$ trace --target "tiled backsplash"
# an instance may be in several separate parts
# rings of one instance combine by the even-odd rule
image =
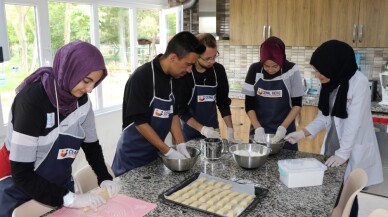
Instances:
[[[218,48],[220,55],[216,62],[223,64],[227,72],[229,79],[241,79],[243,82],[250,65],[260,60],[259,53],[260,46],[234,46],[230,45],[229,40],[218,40]],[[371,80],[379,80],[379,73],[383,71],[383,66],[388,59],[388,48],[355,48],[354,51],[360,53],[361,57],[361,66],[366,65],[371,67],[365,67],[371,69],[372,72],[370,76]],[[309,63],[312,54],[316,47],[286,47],[286,55],[288,60],[297,64],[300,68],[303,77],[309,78],[314,75],[310,73],[313,71]],[[314,82],[313,87],[317,87],[317,80],[313,78]]]

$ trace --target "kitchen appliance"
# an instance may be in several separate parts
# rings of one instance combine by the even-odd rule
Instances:
[[[382,101],[378,104],[383,105],[388,105],[388,68],[388,63],[386,63],[385,66],[385,71],[381,73],[380,74],[381,91],[382,93]]]

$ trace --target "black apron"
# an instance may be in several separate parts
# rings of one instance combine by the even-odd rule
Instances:
[[[118,142],[115,155],[112,166],[115,176],[119,176],[132,169],[143,166],[157,159],[158,155],[158,149],[142,136],[136,128],[134,123],[130,123],[122,132]],[[155,97],[155,83],[153,84],[154,90],[154,96],[150,104],[150,110],[152,113],[150,119],[150,125],[163,141],[165,139],[171,128],[173,114],[174,98],[171,90],[169,100],[167,100]],[[155,82],[155,79],[153,63],[151,63],[153,76]]]
[[[195,80],[194,73],[192,73],[194,84],[193,92],[189,104],[190,111],[193,116],[193,118],[201,124],[208,127],[212,127],[215,129],[219,128],[218,120],[216,106],[216,95],[218,83],[217,82],[217,77],[213,66],[213,70],[215,77],[216,82],[215,86],[201,85],[196,85]],[[186,142],[187,141],[198,138],[206,138],[202,134],[184,122],[181,122],[182,126],[183,134]]]
[[[266,134],[276,134],[277,129],[285,119],[288,115],[292,108],[290,100],[290,96],[287,88],[283,80],[267,80],[262,78],[263,74],[260,72],[259,78],[254,85],[255,97],[254,96],[255,104],[255,111],[261,125],[264,129]],[[298,145],[285,142],[283,149],[298,150]],[[295,124],[294,120],[287,129],[287,134],[288,134],[296,130]],[[250,135],[254,135],[254,129],[251,125]]]

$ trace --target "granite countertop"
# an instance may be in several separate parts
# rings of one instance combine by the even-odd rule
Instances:
[[[346,166],[344,165],[337,168],[328,168],[324,174],[323,185],[311,187],[293,188],[288,188],[280,181],[277,162],[281,159],[303,158],[312,157],[324,163],[324,157],[320,155],[291,151],[287,150],[283,150],[277,154],[269,157],[267,162],[261,168],[250,170],[242,169],[235,163],[230,153],[224,153],[220,160],[213,161],[209,161],[201,157],[196,164],[191,170],[184,172],[174,172],[165,167],[160,158],[147,165],[130,171],[115,179],[117,182],[121,183],[122,187],[121,193],[126,195],[153,203],[157,203],[157,207],[146,216],[208,216],[208,214],[185,207],[177,205],[169,205],[162,202],[158,197],[163,192],[180,183],[192,175],[200,172],[217,177],[242,183],[253,183],[258,187],[264,188],[269,190],[268,194],[261,201],[254,210],[246,216],[328,216],[334,206],[343,178]],[[199,141],[194,140],[187,143],[191,146],[199,147]]]

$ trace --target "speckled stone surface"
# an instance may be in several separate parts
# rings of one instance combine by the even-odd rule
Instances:
[[[284,150],[274,156],[270,156],[265,164],[258,169],[248,170],[239,167],[234,161],[230,153],[223,154],[222,158],[216,161],[209,161],[201,157],[190,171],[182,172],[173,172],[163,165],[161,158],[145,166],[132,170],[117,178],[115,180],[123,185],[121,193],[126,195],[153,203],[157,203],[157,207],[146,216],[196,216],[209,216],[209,214],[178,205],[168,205],[162,202],[158,197],[161,193],[182,182],[193,174],[201,172],[214,176],[229,180],[237,181],[244,183],[253,183],[258,187],[264,188],[269,190],[267,196],[263,197],[261,201],[254,210],[246,216],[289,216],[308,217],[328,216],[334,206],[342,182],[345,169],[345,165],[335,168],[328,168],[325,172],[322,186],[295,188],[288,188],[280,181],[277,162],[281,159],[287,159],[313,157],[324,163],[324,156],[299,152]],[[199,141],[188,141],[188,145],[192,146],[199,147]]]

